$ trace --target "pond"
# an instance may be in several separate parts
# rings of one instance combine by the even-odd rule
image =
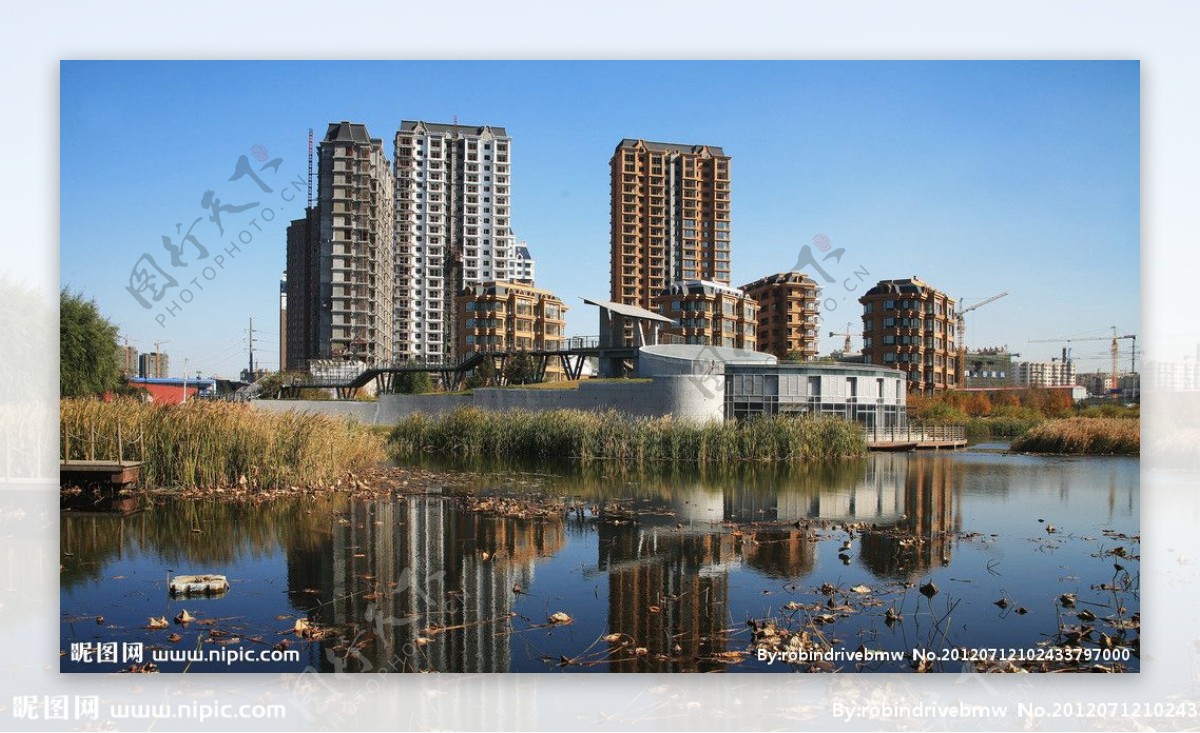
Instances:
[[[1080,667],[1133,672],[1139,669],[1139,488],[1137,459],[1044,457],[1008,454],[984,444],[962,452],[872,454],[866,459],[814,466],[671,467],[639,470],[613,465],[524,468],[441,466],[448,480],[420,490],[364,495],[298,493],[264,502],[152,497],[137,512],[62,512],[61,670],[115,671],[129,666],[129,659],[86,657],[78,644],[142,644],[161,672],[244,671],[632,672],[837,670],[845,672],[959,672],[966,662],[986,667],[1005,654],[1018,666],[1052,668],[1086,652]],[[183,573],[222,573],[231,590],[214,598],[169,598],[166,578]],[[260,659],[232,658],[242,649],[256,650]],[[167,628],[149,628],[149,619],[162,617]],[[184,609],[195,621],[173,622]]]

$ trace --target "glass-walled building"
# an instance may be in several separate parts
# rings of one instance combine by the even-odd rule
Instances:
[[[781,363],[773,365],[748,365],[730,364],[725,367],[725,419],[743,419],[759,415],[835,415],[858,422],[869,428],[906,425],[906,393],[903,374],[891,368],[863,364]]]

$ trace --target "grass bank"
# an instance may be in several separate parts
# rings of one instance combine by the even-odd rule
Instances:
[[[1032,428],[1014,441],[1011,446],[1016,451],[1045,453],[1091,455],[1140,455],[1140,420],[1121,418],[1093,418],[1077,417],[1048,421]]]
[[[720,462],[822,460],[866,455],[866,442],[861,430],[855,424],[833,417],[801,418],[773,417],[740,422],[716,422],[698,425],[661,418],[632,417],[613,411],[600,413],[574,410],[490,412],[468,407],[438,416],[413,415],[398,423],[388,441],[393,458],[404,459],[435,453],[469,458],[576,459],[583,461],[612,460],[631,462],[664,461]]]
[[[373,466],[386,459],[385,440],[378,432],[345,420],[309,414],[275,413],[229,402],[192,402],[185,405],[158,405],[128,398],[106,402],[93,399],[65,399],[60,401],[60,455],[74,459],[117,459],[118,427],[122,441],[122,459],[141,460],[144,447],[144,483],[148,486],[226,487],[239,485],[243,476],[250,487],[274,487],[290,485],[315,485],[326,482],[343,473]]]

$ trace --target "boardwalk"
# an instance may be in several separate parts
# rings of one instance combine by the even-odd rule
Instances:
[[[910,425],[906,426],[873,427],[865,429],[869,450],[880,451],[934,450],[963,448],[967,445],[965,426],[925,426]]]

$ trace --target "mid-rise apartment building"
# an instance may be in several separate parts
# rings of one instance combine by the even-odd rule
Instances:
[[[457,353],[519,351],[550,351],[562,348],[565,337],[565,315],[568,308],[556,295],[528,284],[505,281],[495,281],[468,286],[457,296]],[[557,373],[562,373],[552,359],[547,370]]]
[[[720,346],[755,350],[759,307],[743,290],[722,283],[700,280],[687,280],[674,283],[653,300],[653,310],[679,324],[665,327],[662,332],[664,342],[673,336],[675,341],[686,344]]]
[[[398,358],[452,358],[457,347],[457,297],[464,288],[507,278],[515,244],[510,222],[511,180],[511,141],[503,127],[479,126],[403,121],[395,136],[395,296],[393,337]]]
[[[624,139],[618,144],[611,159],[611,301],[653,310],[655,299],[673,283],[680,281],[709,281],[728,285],[731,281],[730,242],[730,157],[719,147]]]
[[[329,124],[326,135],[319,146],[317,239],[319,294],[316,304],[318,357],[360,360],[368,364],[389,364],[393,357],[393,187],[391,165],[379,138],[371,138],[364,124],[342,122]],[[313,233],[310,228],[306,233],[311,247]]]
[[[956,301],[915,276],[907,279],[881,280],[858,300],[863,306],[863,353],[865,362],[892,367],[905,372],[909,392],[929,393],[957,386],[956,363]]]
[[[818,353],[820,286],[808,274],[797,272],[784,272],[761,278],[740,288],[758,305],[756,345],[758,350],[772,354],[781,360],[796,358],[802,361],[815,359]]]
[[[1017,386],[1028,387],[1049,387],[1072,386],[1076,384],[1076,375],[1074,365],[1071,361],[1054,359],[1049,361],[1020,361],[1015,364],[1015,381]]]
[[[1011,387],[1017,384],[1016,370],[1013,355],[1004,347],[988,347],[975,350],[968,350],[965,355],[965,371],[960,377],[961,386],[965,388],[998,388]]]

